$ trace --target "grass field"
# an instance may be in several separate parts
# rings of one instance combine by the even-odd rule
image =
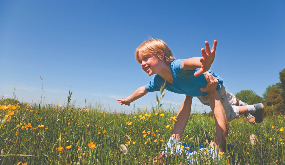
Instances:
[[[0,147],[1,151],[0,160],[1,164],[93,164],[142,164],[147,163],[155,157],[163,149],[171,134],[176,119],[175,118],[178,107],[165,110],[153,108],[147,111],[143,111],[139,109],[134,114],[122,114],[108,113],[104,112],[100,106],[87,109],[75,108],[71,106],[62,106],[58,105],[41,107],[24,103],[17,104],[2,99],[0,106],[0,141],[1,139]],[[223,159],[219,162],[211,159],[207,159],[204,153],[198,152],[195,156],[199,164],[232,164],[234,160],[240,164],[285,164],[284,144],[285,138],[285,116],[280,115],[268,117],[260,124],[250,124],[244,121],[243,117],[235,119],[230,123],[230,129],[227,144],[235,144],[234,150],[220,155]],[[190,117],[182,141],[191,144],[205,144],[213,138],[215,130],[214,118],[204,114],[193,113]],[[187,160],[184,155],[168,155],[167,164],[186,164],[192,160]],[[258,140],[258,144],[253,147],[250,141],[250,134],[255,134]],[[126,148],[122,149],[122,143]]]

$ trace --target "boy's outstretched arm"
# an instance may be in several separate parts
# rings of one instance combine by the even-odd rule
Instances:
[[[139,87],[133,94],[129,96],[125,99],[121,98],[123,99],[116,99],[118,102],[119,103],[122,105],[124,104],[130,106],[130,103],[138,99],[148,93],[149,92],[145,90],[145,86],[141,86],[143,87]]]
[[[182,64],[182,68],[185,70],[193,70],[197,68],[200,68],[200,70],[194,73],[194,76],[199,76],[203,73],[209,70],[213,62],[215,57],[215,53],[217,45],[217,40],[214,40],[214,43],[211,51],[209,45],[208,41],[205,41],[206,52],[204,48],[201,49],[202,55],[203,56],[202,58],[198,57],[195,57],[184,60]]]

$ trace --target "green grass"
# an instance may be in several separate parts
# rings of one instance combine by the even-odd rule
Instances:
[[[20,162],[30,164],[139,164],[143,164],[148,162],[157,156],[168,140],[171,134],[175,122],[170,117],[177,116],[173,109],[161,110],[157,110],[153,109],[149,112],[139,110],[134,114],[119,114],[103,112],[101,106],[86,110],[86,109],[58,106],[46,106],[41,108],[23,103],[13,110],[13,107],[1,107],[0,112],[1,125],[0,132],[0,147],[1,151],[0,160],[0,164],[16,164]],[[233,158],[241,164],[285,164],[285,158],[284,149],[285,134],[283,130],[285,126],[285,120],[284,116],[272,116],[266,118],[261,124],[251,124],[244,122],[242,117],[236,119],[230,122],[230,129],[227,144],[235,143],[233,154],[235,156],[227,157],[232,153],[228,151],[223,155],[223,160],[220,162],[213,160],[209,160],[201,162],[203,156],[200,153],[196,155],[200,164],[225,164],[232,163]],[[193,113],[190,117],[182,141],[193,144],[205,144],[214,137],[215,129],[214,118],[203,114]],[[174,155],[170,155],[167,161],[168,164],[178,164],[182,162],[186,163],[185,155],[180,156]],[[251,146],[249,135],[256,134],[258,141],[258,146]],[[127,146],[127,154],[121,153],[120,148],[121,143]],[[4,99],[1,104],[8,106]],[[92,150],[91,142],[96,145]],[[7,115],[10,112],[11,120]]]

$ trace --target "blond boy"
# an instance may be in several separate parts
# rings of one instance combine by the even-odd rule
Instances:
[[[244,114],[252,114],[255,118],[256,122],[261,122],[263,118],[263,104],[257,104],[248,106],[236,106],[237,99],[231,94],[225,90],[222,79],[213,72],[209,70],[214,60],[217,43],[215,40],[211,51],[207,41],[205,42],[206,50],[203,47],[201,50],[203,58],[195,57],[183,60],[180,59],[176,60],[173,56],[171,51],[164,41],[157,39],[151,39],[142,43],[136,50],[135,55],[137,62],[141,64],[142,68],[149,76],[154,75],[151,81],[144,86],[140,87],[131,95],[125,99],[116,99],[121,104],[130,105],[130,103],[149,93],[147,92],[159,91],[161,86],[166,82],[166,90],[180,94],[185,94],[186,98],[181,106],[177,116],[177,120],[175,124],[172,136],[179,140],[182,136],[191,111],[192,98],[197,97],[204,105],[211,105],[210,100],[206,90],[199,90],[206,87],[207,81],[203,73],[207,71],[219,81],[216,89],[221,99],[227,120],[230,121],[239,115]]]

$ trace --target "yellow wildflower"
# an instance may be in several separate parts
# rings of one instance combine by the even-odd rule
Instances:
[[[38,125],[39,129],[40,128],[44,127],[44,125]]]
[[[274,126],[271,127],[274,128]]]
[[[152,131],[147,131],[148,134],[152,133],[150,132]]]
[[[136,144],[135,140],[133,143],[134,144]]]
[[[269,137],[270,141],[272,140],[271,136],[270,139]]]
[[[93,149],[97,146],[92,142],[91,141],[88,145],[88,147],[91,149]]]
[[[81,147],[78,147],[78,151],[82,150],[81,149]]]
[[[280,128],[279,132],[280,130],[282,132],[284,128],[285,127]]]
[[[145,130],[141,133],[146,133]]]
[[[166,125],[166,128],[169,128],[170,126],[171,125]]]
[[[220,157],[226,153],[223,152],[221,152],[217,155]]]
[[[66,149],[69,149],[73,146],[71,145],[67,146],[66,145]]]
[[[156,132],[159,132],[159,130],[156,130]]]
[[[103,133],[106,133],[106,130],[104,130]]]
[[[156,139],[154,140],[155,144],[158,140]]]
[[[130,145],[131,142],[129,141],[127,142],[126,143],[125,145],[127,146]]]
[[[11,116],[7,115],[5,115],[5,119],[6,121],[10,121],[11,120]]]
[[[143,137],[146,137],[147,134],[144,134]]]
[[[165,114],[160,114],[161,117],[165,116],[163,115]]]
[[[60,146],[59,148],[58,146],[58,151],[62,151],[63,149],[64,148]]]
[[[101,134],[99,131],[98,134]]]
[[[132,117],[135,118],[136,118],[136,116]]]
[[[8,111],[8,115],[12,116],[14,113],[14,111],[10,111],[9,113]]]
[[[3,110],[7,108],[7,106],[5,105],[0,105],[0,109],[4,109]]]
[[[10,110],[15,110],[17,107],[14,105],[9,104],[8,107]]]
[[[29,124],[25,126],[27,127],[25,128],[32,127],[31,123],[27,123]]]
[[[158,113],[155,113],[155,115],[158,115]]]

